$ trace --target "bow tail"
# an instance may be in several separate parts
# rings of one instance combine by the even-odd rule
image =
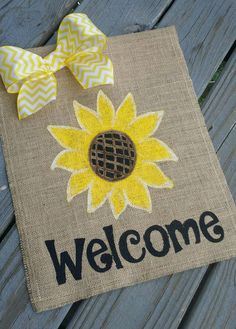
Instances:
[[[42,78],[38,80],[27,80],[22,86],[18,95],[17,101],[18,109],[18,116],[20,120],[40,110],[51,101],[56,99],[57,89],[57,84],[54,75],[50,75]]]
[[[113,73],[113,68],[112,61],[106,56],[100,53],[84,53],[86,52],[80,54],[73,60],[67,63],[67,66],[70,70],[76,79],[85,89],[93,87],[99,85],[110,84],[114,84]]]

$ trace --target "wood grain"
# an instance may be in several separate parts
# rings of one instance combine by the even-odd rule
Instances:
[[[54,328],[58,327],[71,306],[66,306],[56,310],[39,313],[33,312],[29,299],[26,287],[25,277],[19,245],[19,237],[15,225],[9,232],[1,244],[0,257],[1,260],[0,265],[0,310],[1,328],[13,328],[17,329],[22,328],[27,328],[31,329],[36,328]]]
[[[173,0],[132,0],[84,0],[73,12],[86,13],[96,26],[97,26],[108,36],[125,34],[134,32],[138,32],[152,29],[157,22],[168,7],[173,1]],[[51,44],[56,43],[57,32],[48,40],[47,44]]]
[[[163,277],[159,279],[136,285],[135,286],[117,290],[91,298],[83,302],[68,325],[68,329],[77,328],[84,329],[107,328],[111,329],[124,328],[134,329],[143,328],[160,328],[164,329],[177,328],[192,298],[194,293],[203,277],[205,273],[205,268],[187,271],[171,276]]]
[[[236,124],[236,51],[235,49],[227,63],[223,73],[205,100],[204,105],[204,115],[205,119],[211,138],[214,138],[216,151],[220,148],[222,141],[227,138],[227,134],[231,131]],[[235,186],[236,189],[236,183]]]
[[[7,45],[17,46],[23,48],[27,48],[36,47],[44,44],[51,36],[57,28],[63,17],[72,10],[78,1],[74,0],[49,0],[51,1],[43,0],[38,1],[18,0],[1,0],[0,5],[0,46]]]
[[[187,63],[191,78],[192,78],[195,90],[198,95],[202,94],[208,84],[209,78],[213,76],[225,56],[235,41],[236,29],[236,1],[232,0],[216,0],[212,1],[200,0],[176,0],[161,21],[157,27],[163,27],[174,24],[178,33],[181,46],[184,51],[184,55]]]
[[[236,329],[236,297],[236,258],[215,264],[210,274],[204,284],[203,288],[191,308],[183,322],[181,328],[186,329],[190,328],[199,329],[210,329],[208,328],[220,329],[224,328],[231,329]],[[235,172],[236,160],[236,126],[231,131],[218,152],[224,172],[231,189],[235,201],[236,199],[236,176]]]
[[[0,236],[7,228],[10,222],[13,221],[14,216],[14,212],[11,195],[10,192],[7,179],[5,165],[3,154],[3,152],[1,144],[0,145]]]
[[[214,145],[218,150],[219,159],[235,201],[236,199],[236,102],[236,78],[235,74],[236,50],[231,57],[221,77],[210,93],[205,103],[204,110],[207,120],[207,125],[212,127],[210,132],[214,141]],[[190,312],[183,323],[183,328],[207,329],[209,328],[220,329],[224,328],[231,329],[235,329],[236,325],[236,266],[236,258],[216,264],[206,281],[204,287],[193,305]]]
[[[218,329],[235,329],[236,319],[235,311],[236,307],[236,285],[235,281],[236,271],[236,259],[234,258],[229,261],[225,261],[217,264],[213,269],[206,281],[204,287],[203,292],[199,297],[192,310],[188,315],[187,319],[181,327],[183,329],[187,329],[191,328],[198,329],[207,329],[211,328]],[[236,139],[236,133],[234,137]]]
[[[163,13],[173,0],[134,0],[136,1],[128,0],[90,0],[84,0],[79,7],[75,9],[75,12],[82,12],[87,14],[94,23],[96,25],[107,35],[117,35],[143,31],[152,29]]]

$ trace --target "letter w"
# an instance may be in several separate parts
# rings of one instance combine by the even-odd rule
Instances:
[[[47,248],[52,260],[56,274],[56,278],[59,285],[64,284],[66,281],[66,275],[65,271],[66,267],[67,266],[76,281],[81,279],[82,267],[82,257],[85,239],[75,239],[76,255],[75,259],[76,257],[75,265],[67,251],[60,253],[60,262],[55,248],[55,240],[49,240],[45,241]]]

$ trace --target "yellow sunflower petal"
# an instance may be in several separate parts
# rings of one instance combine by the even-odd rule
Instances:
[[[160,111],[156,112],[150,112],[146,114],[138,116],[130,126],[127,130],[128,135],[130,135],[132,139],[137,140],[135,141],[140,141],[144,139],[153,134],[159,125],[161,121],[164,112],[163,111]]]
[[[67,191],[67,200],[71,202],[72,198],[88,189],[89,185],[91,181],[91,175],[89,170],[88,169],[78,172],[72,174],[68,182]]]
[[[72,149],[78,150],[80,151],[84,149],[84,146],[87,141],[88,136],[87,132],[72,127],[60,126],[53,126],[51,125],[47,127],[48,130],[51,134],[57,141],[62,147]]]
[[[88,199],[88,212],[93,212],[97,209],[103,205],[107,198],[110,191],[111,191],[112,187],[111,183],[108,182],[99,178],[95,177],[95,178],[93,181],[89,190]]]
[[[87,107],[84,106],[75,101],[74,100],[73,104],[75,112],[76,117],[79,124],[82,129],[86,130],[91,133],[96,133],[102,130],[102,126],[97,116],[96,112],[95,112]]]
[[[109,98],[100,90],[98,94],[97,101],[97,108],[98,114],[101,120],[103,127],[103,129],[111,129],[113,125],[114,122],[115,112],[113,105]]]
[[[124,191],[127,197],[128,201],[130,205],[137,208],[146,210],[151,213],[151,201],[149,191],[145,184],[138,180],[130,177],[127,181],[126,184]]]
[[[76,151],[72,151],[64,150],[58,154],[54,160],[51,166],[51,169],[60,168],[70,171],[80,170],[83,169],[88,168],[88,162],[85,156],[80,153]]]
[[[171,149],[163,142],[155,138],[151,138],[144,141],[137,145],[136,144],[138,156],[140,156],[143,160],[152,161],[164,161],[168,160],[177,161],[178,159],[177,157]]]
[[[114,217],[117,219],[125,209],[126,207],[126,201],[124,196],[123,191],[117,188],[114,188],[109,198],[110,203]]]
[[[116,113],[116,116],[114,128],[118,130],[122,130],[126,129],[129,124],[136,118],[136,105],[134,101],[133,95],[130,92],[126,97],[122,103],[119,107]]]
[[[139,168],[136,169],[136,175],[140,178],[147,184],[152,187],[159,188],[171,188],[173,187],[173,183],[170,178],[169,178],[163,173],[161,169],[157,167],[154,163],[150,163],[146,162],[147,163],[142,163]]]

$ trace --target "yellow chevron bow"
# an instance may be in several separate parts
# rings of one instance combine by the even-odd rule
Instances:
[[[106,56],[101,53],[106,44],[106,36],[83,14],[70,14],[64,18],[59,28],[57,40],[57,46],[55,50],[44,58],[30,52],[17,47],[8,46],[0,47],[0,72],[4,84],[8,93],[19,93],[17,99],[18,115],[19,119],[25,118],[41,109],[51,101],[56,99],[57,89],[57,85],[55,77],[53,73],[64,67],[68,67],[76,79],[84,88],[88,88],[99,85],[106,84],[113,84],[113,68],[111,60]]]

